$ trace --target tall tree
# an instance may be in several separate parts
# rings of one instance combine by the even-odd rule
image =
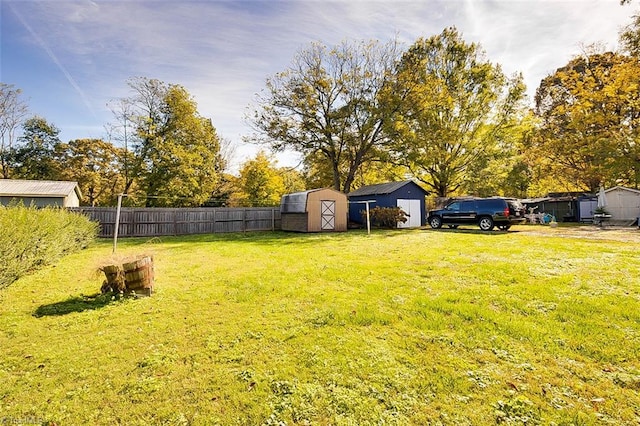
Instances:
[[[398,53],[397,43],[393,41],[385,44],[376,42],[344,43],[332,48],[316,43],[296,55],[289,69],[267,79],[265,94],[258,97],[258,103],[250,120],[253,126],[274,150],[290,149],[301,153],[304,157],[311,156],[324,160],[331,171],[333,188],[349,192],[357,173],[364,163],[378,156],[378,152],[387,140],[383,132],[383,125],[389,118],[390,112],[379,100],[379,93],[391,76]]]
[[[134,175],[131,171],[132,166],[136,163],[135,158],[131,149],[131,142],[134,137],[135,129],[135,115],[134,106],[131,100],[126,98],[122,98],[111,101],[108,105],[115,119],[115,122],[108,123],[105,127],[108,133],[110,141],[114,140],[119,143],[122,148],[119,152],[121,156],[120,161],[122,168],[122,173],[124,180],[124,185],[122,188],[122,193],[126,193],[130,191],[134,182]]]
[[[28,108],[26,102],[21,97],[22,91],[13,85],[0,82],[0,172],[2,178],[9,178],[11,174],[9,159],[13,149],[16,138],[16,131],[18,130],[28,114]]]
[[[542,81],[536,93],[536,113],[542,121],[532,147],[542,156],[546,157],[554,167],[553,175],[578,189],[595,192],[602,185],[610,185],[617,181],[637,186],[640,181],[640,152],[638,133],[640,121],[640,66],[637,60],[616,53],[607,52],[588,54],[576,57]]]
[[[529,190],[533,183],[534,176],[531,172],[526,151],[526,144],[534,130],[535,118],[530,110],[524,116],[519,114],[512,119],[512,123],[501,131],[498,149],[494,150],[493,155],[483,157],[481,161],[474,164],[468,169],[463,188],[467,193],[482,196],[493,196],[498,195],[525,198],[530,195],[537,195],[537,193],[529,194]]]
[[[388,86],[384,93],[388,103],[396,106],[393,120],[388,122],[387,132],[393,136],[395,161],[405,166],[436,195],[444,197],[463,188],[471,170],[477,169],[511,148],[511,136],[506,135],[507,130],[518,124],[524,106],[523,102],[525,89],[521,76],[506,77],[499,66],[488,61],[479,45],[465,42],[456,28],[447,28],[439,35],[416,41],[403,56],[398,68],[396,81]]]
[[[172,84],[166,94],[163,109],[163,121],[155,133],[150,136],[151,143],[147,144],[146,172],[142,180],[142,185],[148,195],[158,195],[162,198],[148,199],[148,205],[200,205],[208,199],[216,186],[218,178],[219,143],[216,132],[210,120],[203,118],[198,114],[196,104],[183,87]]]
[[[121,148],[117,148],[112,144],[99,139],[79,139],[64,143],[60,143],[55,146],[55,154],[60,170],[59,176],[63,179],[78,182],[83,198],[82,202],[91,206],[106,205],[114,205],[118,194],[122,193],[125,184],[120,160],[124,155]]]
[[[133,123],[134,133],[131,137],[131,148],[133,153],[128,171],[133,178],[129,179],[127,191],[128,193],[135,178],[137,185],[143,193],[147,206],[191,206],[203,204],[213,193],[219,177],[221,158],[219,154],[220,146],[217,133],[210,120],[201,116],[198,112],[196,103],[186,89],[180,85],[168,84],[154,79],[136,78],[127,82],[134,94],[126,100],[127,112],[116,116],[117,120],[126,120]]]
[[[35,116],[26,120],[23,124],[23,129],[22,134],[18,139],[18,143],[12,150],[11,159],[15,176],[23,179],[44,180],[55,180],[59,178],[60,165],[56,162],[54,154],[56,145],[60,143],[58,136],[60,131],[54,124],[47,122],[47,120],[39,116]]]
[[[279,205],[281,197],[286,193],[285,184],[283,176],[278,169],[274,160],[263,151],[257,153],[256,157],[245,162],[240,171],[241,204],[245,206],[274,206]]]

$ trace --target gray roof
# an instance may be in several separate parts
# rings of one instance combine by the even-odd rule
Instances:
[[[306,210],[306,203],[308,195],[311,191],[304,191],[302,192],[293,193],[287,194],[282,196],[280,209],[281,213],[304,213]]]
[[[380,184],[369,185],[361,187],[356,190],[349,193],[349,197],[354,196],[382,195],[383,195],[392,193],[406,185],[414,182],[410,180],[405,181],[384,183]],[[416,184],[418,187],[420,186]],[[426,191],[422,190],[426,193]]]
[[[51,181],[4,179],[0,179],[0,196],[20,196],[43,197],[66,197],[75,191],[79,198],[81,198],[81,193],[79,188],[77,182],[65,181]]]
[[[307,198],[310,193],[325,190],[340,192],[329,188],[319,188],[300,192],[290,193],[282,196],[281,201],[280,209],[281,213],[305,213],[307,205]]]

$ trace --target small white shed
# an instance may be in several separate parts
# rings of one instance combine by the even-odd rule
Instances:
[[[0,179],[0,205],[9,205],[12,203],[21,203],[26,206],[45,207],[49,206],[66,207],[79,207],[81,196],[81,192],[77,182],[65,181],[26,180],[8,179]]]
[[[606,200],[606,209],[611,215],[611,221],[634,221],[640,217],[640,190],[618,186],[605,190]]]

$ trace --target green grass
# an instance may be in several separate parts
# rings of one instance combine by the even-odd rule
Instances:
[[[417,424],[470,425],[487,424],[628,425],[640,423],[640,301],[637,290],[640,279],[640,237],[637,231],[596,231],[589,228],[527,227],[515,227],[516,232],[434,231],[429,230],[357,232],[331,234],[252,233],[119,241],[119,255],[154,254],[157,292],[150,298],[115,300],[95,295],[102,281],[95,269],[111,256],[111,242],[104,240],[0,291],[0,419],[35,419],[60,425],[236,425],[285,424],[344,425]]]

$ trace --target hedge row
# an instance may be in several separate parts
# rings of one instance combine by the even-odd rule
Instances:
[[[27,273],[54,262],[65,255],[84,248],[97,237],[98,225],[82,215],[57,208],[51,208],[39,209],[21,206],[12,206],[8,207],[0,206],[0,289],[9,285],[22,276]]]

